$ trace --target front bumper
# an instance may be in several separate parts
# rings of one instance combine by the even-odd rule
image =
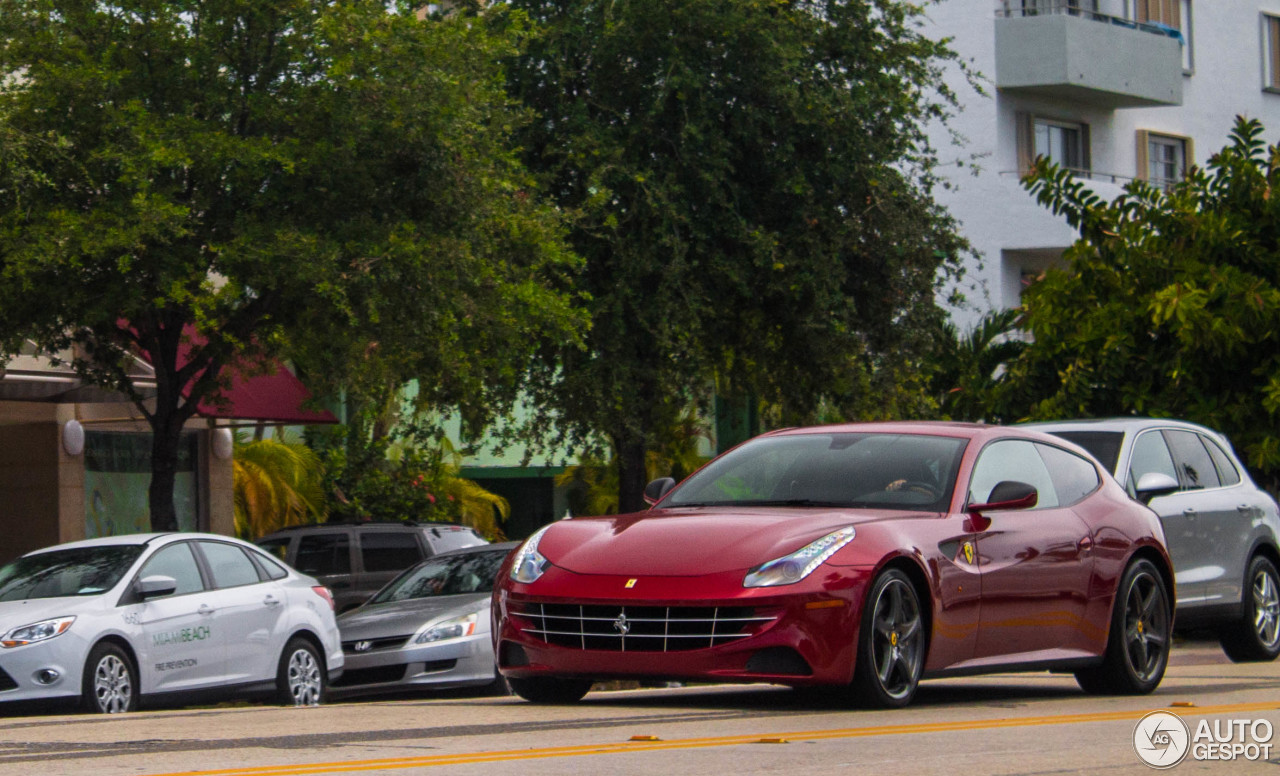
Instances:
[[[578,575],[552,566],[539,581],[526,585],[504,581],[493,607],[499,670],[503,675],[519,678],[549,676],[582,678],[782,683],[796,686],[846,684],[852,679],[858,623],[871,568],[825,566],[797,584],[770,588],[742,588],[742,573],[687,577],[630,578],[601,575]],[[640,643],[631,629],[636,617],[662,619],[661,609],[677,618],[696,611],[751,613],[753,622],[735,626],[738,635],[704,641],[656,636]],[[577,638],[571,634],[573,617],[538,616],[536,612],[565,612],[580,608],[582,627],[597,630]],[[683,621],[675,619],[653,626],[672,633],[686,626]],[[613,627],[619,634],[605,639],[615,613],[621,616]]]
[[[81,694],[81,678],[89,645],[74,632],[69,632],[47,641],[9,649],[0,649],[0,703],[76,697]]]
[[[417,689],[444,689],[488,684],[496,678],[491,635],[485,632],[457,639],[418,645],[413,644],[361,653],[346,653],[342,678],[329,688],[330,695],[340,697],[368,694],[400,692]]]

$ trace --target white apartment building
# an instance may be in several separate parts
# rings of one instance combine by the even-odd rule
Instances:
[[[941,129],[932,134],[943,161],[972,160],[978,171],[944,164],[943,174],[953,187],[935,192],[956,219],[982,260],[970,264],[965,285],[976,283],[977,289],[965,291],[971,305],[953,315],[963,330],[987,310],[1017,306],[1022,289],[1045,268],[1057,261],[1076,236],[1063,220],[1038,204],[1020,185],[1018,177],[1036,155],[1045,155],[1087,179],[1095,192],[1110,200],[1134,177],[1166,186],[1181,178],[1188,164],[1202,164],[1226,143],[1237,113],[1262,120],[1269,143],[1280,137],[1280,0],[944,0],[926,10],[931,23],[924,32],[932,38],[951,37],[953,47],[983,78],[986,95],[976,94],[957,73],[952,80],[963,107],[950,126],[968,141],[958,148]]]

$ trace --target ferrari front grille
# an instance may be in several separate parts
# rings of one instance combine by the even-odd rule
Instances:
[[[631,606],[525,602],[512,602],[512,613],[521,619],[520,627],[523,631],[553,645],[586,650],[664,652],[704,649],[750,637],[777,617],[763,614],[750,607]]]

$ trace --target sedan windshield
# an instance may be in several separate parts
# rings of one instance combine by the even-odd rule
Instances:
[[[741,506],[852,507],[945,512],[948,506],[965,443],[965,439],[913,434],[865,433],[816,433],[765,437],[748,443],[715,460],[684,483],[662,503],[663,507],[736,505]]]
[[[440,596],[482,593],[491,593],[499,568],[510,550],[504,549],[498,551],[476,552],[442,556],[430,559],[404,572],[376,594],[368,603],[372,604]]]
[[[114,587],[143,551],[144,545],[110,545],[50,551],[16,559],[0,568],[0,601],[98,595]]]

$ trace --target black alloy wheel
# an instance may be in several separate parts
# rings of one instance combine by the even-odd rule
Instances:
[[[924,613],[919,595],[910,579],[899,569],[888,569],[877,577],[870,590],[863,610],[852,688],[855,702],[876,707],[900,707],[908,705],[916,693],[925,661],[927,642]]]
[[[1075,676],[1081,687],[1091,694],[1146,694],[1154,690],[1162,679],[1167,665],[1171,643],[1172,609],[1162,575],[1151,561],[1137,558],[1128,566],[1117,590],[1107,646],[1101,665],[1076,672]]]

